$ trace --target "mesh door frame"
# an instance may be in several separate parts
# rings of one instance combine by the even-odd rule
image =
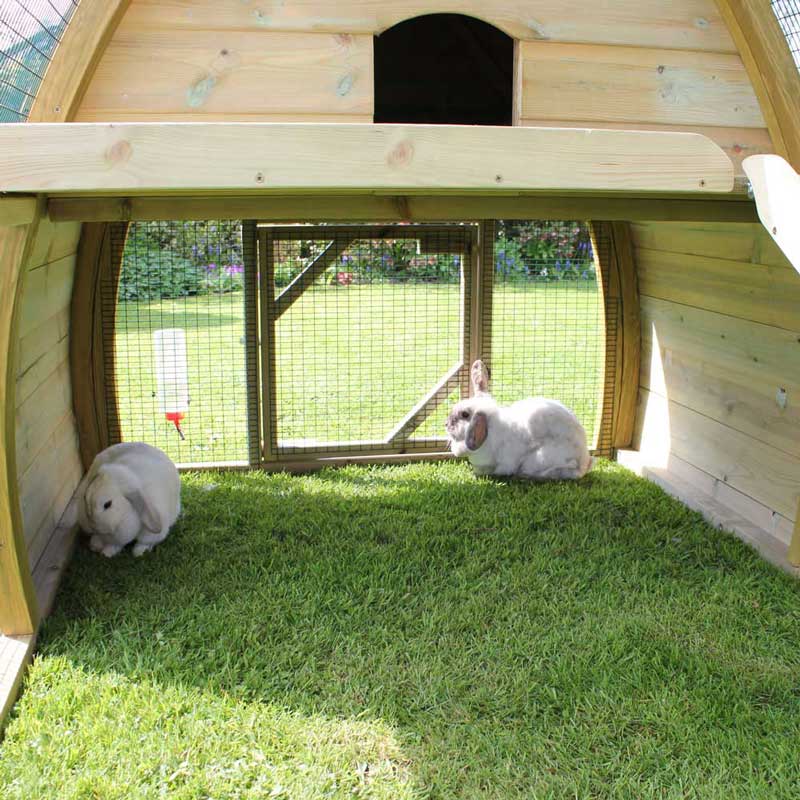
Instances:
[[[471,288],[478,284],[482,261],[479,246],[480,226],[472,222],[395,224],[391,223],[348,224],[339,222],[291,225],[275,225],[265,221],[258,226],[260,324],[261,346],[261,387],[262,467],[266,469],[295,469],[299,471],[341,461],[395,462],[399,459],[450,458],[444,439],[428,444],[409,441],[407,437],[433,413],[454,390],[460,388],[463,396],[469,394],[469,367],[481,347],[479,318],[469,300],[477,294]],[[339,445],[281,447],[277,440],[277,359],[275,325],[283,310],[279,298],[284,297],[286,307],[310,287],[315,275],[319,274],[344,251],[344,247],[334,247],[321,263],[299,276],[276,298],[274,280],[274,242],[307,239],[329,240],[334,233],[353,242],[358,239],[419,239],[423,235],[435,236],[460,234],[464,235],[461,289],[462,327],[462,356],[459,363],[410,410],[395,428],[388,441],[354,445],[344,442]]]

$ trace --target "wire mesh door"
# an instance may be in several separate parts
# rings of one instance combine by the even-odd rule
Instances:
[[[439,225],[397,225],[264,226],[259,229],[262,353],[264,459],[269,463],[329,457],[436,452],[445,450],[444,422],[448,407],[467,387],[470,328],[467,301],[470,297],[477,226],[465,224]]]

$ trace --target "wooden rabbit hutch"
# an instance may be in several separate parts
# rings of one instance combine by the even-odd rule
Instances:
[[[23,125],[0,125],[0,576],[5,688],[11,692],[75,540],[58,522],[85,468],[99,448],[139,430],[121,421],[142,405],[122,384],[113,334],[120,329],[123,262],[135,264],[137,239],[160,229],[174,246],[173,221],[190,222],[217,251],[216,280],[239,280],[243,291],[215,296],[237,304],[238,323],[225,334],[238,370],[228,375],[224,356],[208,392],[225,411],[238,445],[229,452],[178,453],[178,460],[296,469],[354,460],[441,457],[442,431],[426,426],[468,383],[465,369],[473,357],[498,358],[495,378],[504,381],[498,347],[542,332],[505,328],[512,314],[499,310],[498,235],[508,221],[582,225],[597,275],[591,301],[598,333],[565,349],[591,348],[587,395],[597,452],[617,457],[788,567],[800,561],[800,260],[790,213],[800,198],[800,78],[778,22],[766,0],[618,0],[612,3],[322,3],[304,0],[275,4],[229,0],[80,0]],[[402,377],[408,391],[377,423],[352,411],[315,417],[307,406],[323,406],[343,383],[359,404],[384,393],[385,372],[340,373],[327,350],[316,362],[306,344],[339,336],[325,321],[340,315],[353,273],[346,259],[384,258],[392,246],[450,275],[425,291],[427,316],[414,303],[384,312],[375,301],[368,305],[373,321],[340,347],[365,346],[391,323],[395,346],[372,355]],[[304,416],[293,428],[279,411],[294,386],[303,386]],[[435,319],[450,327],[415,361],[420,333]],[[219,229],[233,225],[236,256],[221,256]],[[575,387],[574,368],[561,365],[553,384]],[[280,285],[277,274],[293,257],[300,267]],[[297,329],[291,346],[275,332],[282,325]],[[159,327],[190,327],[174,314]],[[537,361],[511,355],[507,363],[535,365]],[[553,331],[569,325],[553,311]],[[212,309],[222,319],[233,306]]]

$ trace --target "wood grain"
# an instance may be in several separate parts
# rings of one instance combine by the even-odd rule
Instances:
[[[788,454],[673,401],[660,397],[667,412],[652,417],[653,422],[666,429],[672,453],[746,495],[789,518],[795,515],[800,495],[800,457]],[[654,393],[641,389],[645,404]]]
[[[764,0],[717,0],[717,6],[732,36],[751,81],[777,153],[787,159],[794,169],[800,171],[800,76],[792,57],[785,37],[773,13]]]
[[[344,0],[334,4],[323,0],[294,0],[290,3],[243,2],[239,0],[136,0],[124,21],[131,29],[194,30],[326,31],[332,33],[354,33],[377,34],[404,20],[430,13],[464,14],[481,19],[522,40],[551,40],[629,45],[646,45],[726,52],[734,52],[734,46],[714,4],[708,0],[618,0],[612,5],[586,1],[566,5],[556,0],[496,0],[490,4],[476,0],[426,0],[414,2],[390,2],[384,0]]]
[[[717,144],[730,159],[734,167],[734,172],[737,177],[745,176],[742,161],[749,156],[769,153],[774,150],[769,132],[766,128],[745,128],[684,124],[671,125],[637,122],[623,125],[627,129],[632,129],[648,131],[679,132],[694,132],[705,136]],[[520,125],[538,127],[581,127],[615,129],[622,127],[622,123],[597,120],[548,120],[527,118],[520,120]]]
[[[800,329],[800,275],[789,266],[779,267],[637,248],[636,253],[641,294],[716,312],[793,331]]]
[[[123,22],[107,49],[95,72],[75,118],[79,122],[90,118],[120,121],[143,115],[198,114],[332,114],[372,116],[373,104],[372,43],[371,37],[312,33],[263,33],[193,30],[131,31]]]
[[[33,196],[10,196],[6,197],[0,197],[0,225],[10,227],[20,225],[28,225],[34,220],[37,206],[37,199]]]
[[[733,187],[732,163],[713,142],[697,134],[577,129],[453,126],[148,123],[96,124],[1,126],[0,131],[0,190],[62,192],[151,192],[258,189],[263,192],[361,190],[480,190],[484,192],[526,190],[608,190],[682,192],[729,192]]]
[[[51,197],[48,202],[48,213],[53,220],[115,221],[168,219],[178,213],[188,219],[257,219],[274,222],[345,221],[368,219],[375,221],[442,221],[502,218],[551,219],[672,220],[725,220],[748,224],[758,222],[754,204],[745,200],[591,196],[557,196],[432,195],[428,196],[370,194],[366,195],[314,195],[191,197]]]
[[[709,53],[691,53],[687,51],[527,42],[521,45],[523,81],[521,115],[523,119],[584,120],[623,123],[628,126],[639,123],[650,123],[745,128],[765,128],[765,123],[746,71],[737,55]]]
[[[34,101],[28,118],[28,122],[64,122],[72,119],[97,65],[104,53],[106,46],[130,4],[130,0],[81,0],[73,15],[55,52]]]
[[[718,314],[649,298],[642,298],[642,360],[641,385],[791,455],[800,453],[800,353],[799,332],[790,332]],[[777,401],[779,390],[785,391],[788,401],[784,409]]]

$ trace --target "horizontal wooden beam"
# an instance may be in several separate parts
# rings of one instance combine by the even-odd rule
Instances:
[[[531,196],[441,195],[421,196],[329,195],[303,196],[292,195],[267,197],[142,197],[122,198],[100,197],[51,197],[48,202],[48,215],[53,222],[145,221],[175,219],[254,219],[272,222],[302,222],[367,220],[371,222],[430,222],[460,220],[503,219],[590,219],[656,221],[758,222],[755,204],[745,199],[710,199],[573,196]]]
[[[37,199],[33,196],[6,196],[0,198],[0,225],[11,227],[30,224],[34,219],[36,215]]]
[[[11,124],[0,127],[0,191],[63,193],[85,192],[166,193],[184,190],[203,192],[257,190],[262,193],[369,191],[434,192],[444,190],[490,192],[507,191],[730,192],[733,188],[733,165],[722,149],[701,134],[568,128],[343,124],[262,123],[84,123],[78,124]]]

